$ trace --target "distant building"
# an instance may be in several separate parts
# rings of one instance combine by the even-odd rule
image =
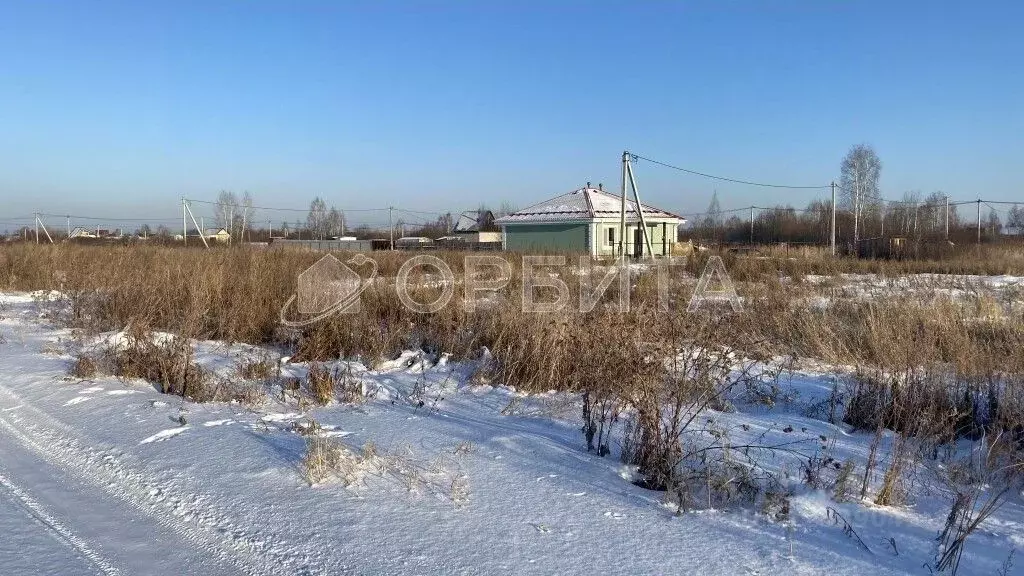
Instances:
[[[91,229],[80,227],[75,227],[71,232],[68,239],[85,238],[90,238],[88,239],[98,238],[98,229]]]
[[[502,241],[502,234],[499,227],[495,223],[494,214],[488,210],[473,210],[463,212],[456,221],[451,231],[451,235],[444,240],[452,240],[456,239],[466,242],[485,243]]]
[[[110,239],[114,240],[122,238],[122,233],[120,229],[116,230],[97,228],[74,227],[68,237],[70,239]]]
[[[227,243],[231,238],[231,234],[222,228],[205,229],[203,235],[208,240],[210,240]]]
[[[206,229],[200,234],[199,230],[193,229],[188,231],[188,238],[194,238],[198,239],[201,236],[208,241],[221,242],[225,243],[229,242],[231,238],[231,234],[222,228],[209,228],[211,229]],[[183,241],[183,236],[179,234],[174,237],[177,241]]]
[[[503,231],[505,249],[519,251],[587,252],[593,256],[613,256],[618,253],[622,204],[620,197],[597,188],[586,186],[495,220]],[[671,255],[678,236],[678,227],[687,221],[680,215],[646,205],[641,208],[654,255]],[[647,251],[640,226],[639,213],[635,202],[627,199],[625,208],[626,230],[624,249],[627,255],[640,258]]]

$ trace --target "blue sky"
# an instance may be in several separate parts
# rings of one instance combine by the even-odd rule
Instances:
[[[424,211],[458,210],[508,201],[522,207],[590,182],[616,186],[622,149],[705,172],[761,181],[817,185],[837,178],[840,160],[851,145],[868,141],[883,160],[882,191],[894,199],[907,190],[946,190],[956,199],[1024,200],[1024,177],[1018,169],[1024,148],[1024,7],[1018,2],[569,2],[369,2],[0,0],[0,219],[39,212],[180,219],[180,196],[212,200],[220,189],[249,190],[259,205],[305,208],[316,194],[344,210],[392,205]],[[767,190],[706,180],[640,162],[636,169],[645,202],[681,212],[703,211],[715,189],[724,208],[784,203],[803,206],[816,192]]]

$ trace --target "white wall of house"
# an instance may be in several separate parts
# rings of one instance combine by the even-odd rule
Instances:
[[[596,257],[615,256],[618,252],[620,228],[620,219],[599,219],[591,222],[590,229],[590,254]],[[671,219],[647,218],[646,222],[651,233],[654,255],[670,254],[678,236],[679,220]],[[632,255],[634,246],[634,237],[640,223],[626,221],[626,235],[627,253]],[[642,250],[647,253],[646,246]]]

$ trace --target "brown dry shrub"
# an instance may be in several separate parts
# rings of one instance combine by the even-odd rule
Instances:
[[[96,361],[91,357],[84,355],[78,355],[69,370],[69,374],[75,378],[84,379],[92,379],[97,373],[98,369]]]
[[[155,342],[152,333],[143,328],[134,327],[125,332],[125,342],[109,347],[104,353],[103,363],[113,375],[126,379],[140,378],[158,384],[162,393],[182,396],[198,402],[211,401],[215,399],[215,389],[208,386],[209,378],[207,372],[194,362],[191,341],[181,337],[172,337],[162,342]]]
[[[246,380],[265,380],[274,375],[277,364],[268,358],[260,358],[258,359],[250,359],[244,360],[238,363],[236,370],[239,376]]]
[[[315,402],[321,405],[326,405],[334,399],[335,377],[331,370],[321,364],[315,363],[310,366],[307,377],[307,383],[309,391]]]

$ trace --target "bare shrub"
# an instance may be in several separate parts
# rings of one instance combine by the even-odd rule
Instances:
[[[855,463],[851,460],[846,460],[840,469],[833,487],[833,499],[837,502],[843,503],[849,499],[851,489],[850,484],[855,471]]]
[[[347,487],[361,480],[361,458],[335,439],[315,434],[306,436],[306,449],[302,462],[302,468],[305,479],[312,485],[318,484],[332,477],[339,478]]]
[[[353,404],[362,402],[366,397],[364,390],[364,384],[362,380],[354,374],[351,364],[346,364],[345,369],[337,368],[335,374],[335,378],[336,382],[335,387],[340,397],[340,401],[347,404]]]
[[[86,355],[78,355],[69,370],[69,374],[74,377],[80,379],[91,379],[98,373],[98,367],[96,361],[92,358]]]
[[[938,572],[948,571],[955,575],[959,568],[964,547],[967,540],[983,522],[998,510],[1021,484],[1020,475],[1024,468],[1024,460],[1019,449],[1008,435],[1001,432],[991,437],[984,437],[976,454],[972,454],[968,463],[971,474],[966,478],[946,477],[953,494],[953,500],[944,528],[939,537],[939,546],[935,567]]]
[[[210,390],[208,400],[216,402],[233,402],[247,406],[257,406],[264,403],[266,396],[262,388],[246,381],[240,381],[233,378],[221,377],[206,385]]]
[[[315,363],[310,366],[307,377],[308,390],[316,403],[323,405],[329,404],[334,397],[335,379],[331,370],[321,364]]]
[[[278,367],[277,363],[267,357],[255,359],[246,359],[239,362],[236,366],[236,370],[239,376],[246,380],[266,380],[272,377],[275,373]]]
[[[157,342],[153,334],[144,328],[133,326],[124,333],[124,340],[109,347],[104,352],[103,363],[112,374],[125,379],[140,378],[159,384],[161,393],[181,396],[199,402],[214,400],[213,390],[208,385],[208,373],[194,362],[192,344],[187,338],[172,336]]]

